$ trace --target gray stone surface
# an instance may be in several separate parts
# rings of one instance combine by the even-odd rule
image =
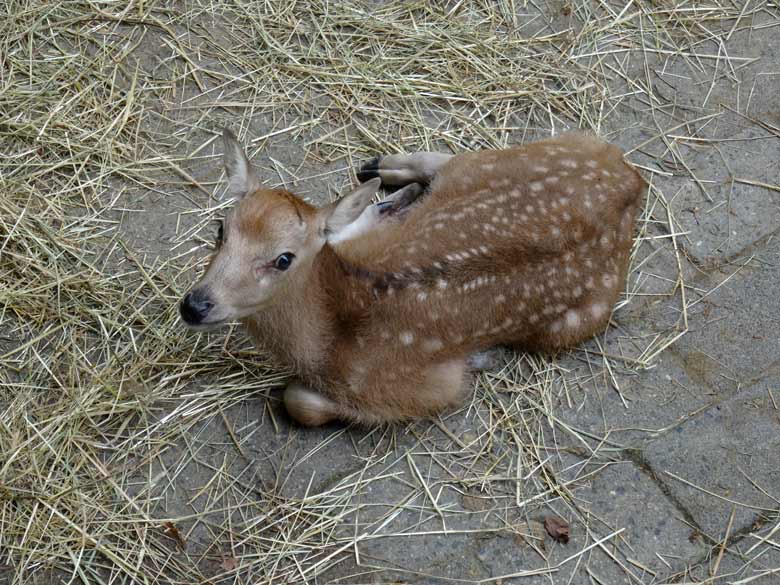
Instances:
[[[759,383],[716,406],[712,407],[661,438],[651,442],[645,447],[645,456],[657,477],[667,486],[672,497],[689,512],[704,533],[715,539],[722,537],[734,510],[734,530],[743,529],[761,518],[776,515],[780,481],[780,415],[765,384]]]
[[[703,562],[691,568],[689,576],[704,583],[708,579],[715,579],[719,582],[742,584],[767,585],[774,585],[780,582],[780,546],[777,541],[777,523],[770,523],[755,531],[746,534],[722,549],[720,545],[714,548]]]
[[[633,577],[662,576],[683,570],[708,550],[700,542],[690,538],[691,530],[681,518],[683,514],[661,491],[651,477],[630,461],[607,464],[594,464],[568,456],[552,469],[558,479],[570,486],[573,500],[559,501],[552,507],[528,506],[524,512],[514,506],[514,499],[454,489],[438,491],[438,506],[444,511],[445,521],[424,504],[425,496],[409,478],[398,478],[374,484],[364,497],[383,504],[386,511],[397,510],[391,522],[382,524],[381,530],[357,545],[360,567],[352,560],[328,572],[326,578],[350,579],[372,567],[384,567],[383,578],[416,583],[435,583],[454,578],[477,580],[502,578],[508,583],[547,583],[552,577],[555,582],[589,583],[591,573],[611,583],[629,583]],[[557,543],[544,531],[543,521],[549,515],[558,515],[570,523],[571,539],[567,544]],[[583,554],[579,562],[571,557],[595,541],[619,531],[617,535]],[[518,573],[535,571],[541,574],[511,578]],[[445,535],[444,525],[453,533]],[[355,522],[364,526],[360,517]]]
[[[685,513],[669,500],[650,476],[633,462],[625,461],[609,465],[582,488],[575,491],[576,501],[583,514],[590,518],[591,527],[607,526],[611,530],[626,529],[621,535],[621,552],[657,574],[664,574],[674,570],[679,570],[698,558],[704,551],[703,546],[690,540],[691,528],[686,524]]]
[[[560,399],[557,415],[562,421],[590,434],[589,444],[593,447],[606,438],[611,445],[623,448],[640,446],[644,441],[664,435],[719,400],[718,393],[700,380],[697,371],[691,372],[689,365],[672,352],[666,352],[651,370],[618,374],[618,389],[612,384],[605,384],[602,376],[595,380],[584,380],[569,390],[570,406],[567,400]],[[564,436],[567,444],[575,447],[579,440]]]
[[[772,379],[776,384],[780,379],[780,306],[777,293],[780,283],[780,237],[758,238],[749,250],[711,274],[708,287],[721,286],[691,309],[691,329],[675,348],[678,353],[701,371],[703,377],[712,385],[732,390],[750,385],[760,380]],[[780,228],[780,221],[774,228]]]
[[[708,407],[725,401],[757,383],[775,391],[776,400],[780,398],[780,317],[776,292],[780,286],[780,238],[758,238],[748,252],[720,268],[691,277],[690,284],[702,292],[689,294],[689,331],[661,355],[650,371],[618,371],[617,383],[604,384],[604,374],[593,379],[573,377],[567,402],[562,400],[558,417],[603,438],[608,432],[611,440],[625,446],[635,446],[676,429],[687,420]],[[648,301],[645,305],[618,312],[614,317],[620,329],[640,335],[653,316],[670,309],[668,301]],[[602,342],[606,352],[619,353],[621,330],[609,332]]]

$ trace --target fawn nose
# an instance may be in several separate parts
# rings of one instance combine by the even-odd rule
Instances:
[[[179,307],[182,319],[189,325],[200,325],[214,305],[208,298],[203,290],[199,289],[194,291],[187,293],[182,300]]]

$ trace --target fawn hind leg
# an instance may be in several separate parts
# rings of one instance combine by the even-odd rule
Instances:
[[[466,375],[467,365],[464,360],[451,360],[446,362],[429,367],[425,372],[424,379],[424,397],[427,403],[426,408],[427,412],[419,413],[422,415],[435,414],[458,405],[464,397],[466,385]]]
[[[374,205],[367,206],[358,218],[335,234],[329,237],[329,243],[334,244],[355,238],[379,228],[384,220],[389,217],[402,218],[408,209],[420,196],[425,189],[418,183],[412,183],[398,190],[389,197]]]
[[[389,393],[383,386],[379,395],[365,401],[360,401],[359,392],[353,405],[347,406],[337,403],[326,396],[298,382],[291,382],[284,391],[284,404],[290,416],[302,426],[320,426],[336,420],[366,424],[378,424],[434,415],[460,404],[466,387],[465,376],[467,368],[465,360],[452,360],[427,367],[417,381],[406,386],[395,385]]]
[[[413,182],[397,190],[388,197],[376,204],[379,209],[379,215],[382,216],[396,215],[404,211],[420,197],[424,191],[423,185]]]
[[[417,375],[411,376],[400,383],[396,380],[376,387],[374,391],[377,395],[371,402],[366,411],[361,413],[361,420],[368,422],[392,422],[433,416],[459,405],[463,398],[466,385],[466,361],[461,359],[454,359],[424,367]]]
[[[383,185],[396,186],[402,186],[415,182],[425,184],[430,183],[438,172],[453,156],[448,154],[431,152],[420,152],[407,155],[395,154],[377,157],[365,164],[357,173],[357,177],[360,182],[364,182],[376,177],[380,178]]]

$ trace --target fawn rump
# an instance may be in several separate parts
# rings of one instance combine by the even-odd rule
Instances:
[[[372,423],[431,415],[458,404],[463,398],[467,370],[484,364],[485,351],[503,344],[530,351],[548,351],[571,346],[605,329],[626,277],[635,218],[646,184],[617,148],[586,135],[570,134],[508,149],[449,155],[432,152],[375,158],[357,174],[363,185],[333,204],[318,209],[285,190],[264,189],[232,133],[224,131],[225,159],[230,194],[239,201],[224,219],[216,250],[204,275],[179,304],[183,321],[197,329],[240,319],[253,337],[280,361],[295,370],[296,380],[285,389],[284,400],[290,415],[304,425],[319,425],[335,419]],[[403,187],[383,202],[370,203],[380,184]]]

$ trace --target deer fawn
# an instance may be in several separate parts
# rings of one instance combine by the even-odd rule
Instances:
[[[605,328],[626,276],[635,216],[646,184],[615,147],[584,135],[570,134],[510,149],[450,155],[434,153],[386,156],[373,160],[357,174],[365,184],[333,204],[317,209],[287,191],[264,189],[235,137],[224,131],[225,159],[230,194],[239,201],[221,225],[216,251],[201,281],[181,300],[180,315],[194,329],[241,319],[253,337],[297,373],[283,394],[289,415],[304,425],[319,425],[335,419],[372,423],[431,415],[458,404],[463,396],[466,373],[485,350],[504,344],[527,350],[554,350],[576,344]],[[370,200],[381,184],[403,186],[390,200],[374,205]]]

